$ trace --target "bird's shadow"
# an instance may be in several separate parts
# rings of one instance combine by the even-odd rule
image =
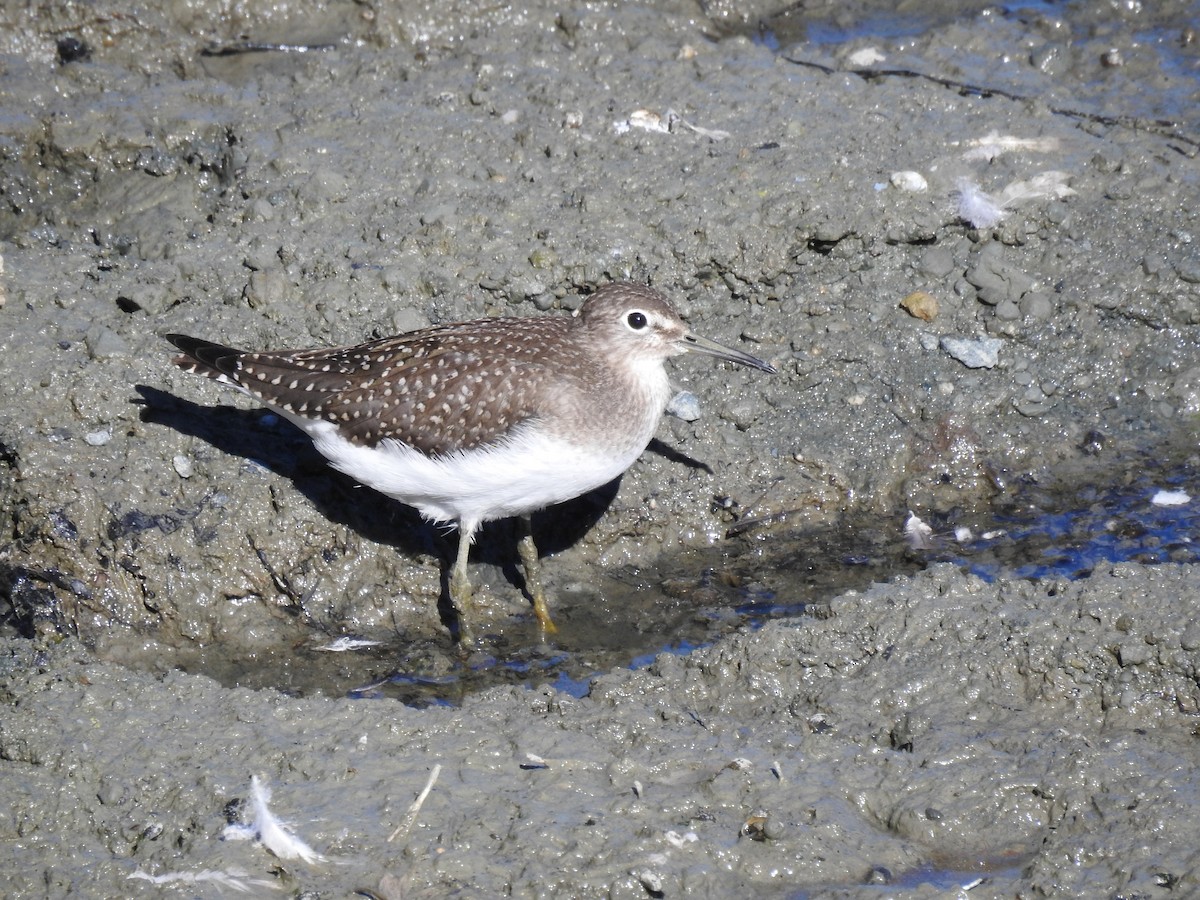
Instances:
[[[444,562],[439,612],[443,622],[453,632],[457,630],[457,616],[449,599],[447,575],[456,544],[441,527],[425,521],[416,510],[365,487],[328,466],[306,435],[285,419],[260,409],[247,410],[227,405],[204,406],[147,385],[135,385],[142,423],[161,425],[202,440],[223,453],[247,459],[288,480],[325,516],[371,541],[408,554],[426,553],[438,556]],[[621,477],[582,496],[533,514],[533,536],[541,555],[557,553],[574,544],[596,524],[615,498]],[[476,537],[473,558],[500,567],[513,586],[525,587],[516,563],[517,528],[512,519],[486,523]],[[709,468],[655,439],[649,449],[693,468]]]

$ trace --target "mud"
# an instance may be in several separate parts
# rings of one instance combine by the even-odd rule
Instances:
[[[5,634],[0,746],[12,896],[217,893],[212,881],[158,886],[128,876],[240,871],[288,890],[411,896],[915,895],[984,878],[969,896],[1183,895],[1197,889],[1195,747],[1200,639],[1189,619],[1197,579],[1190,566],[1099,565],[1084,579],[973,578],[947,566],[807,602],[803,566],[780,566],[797,534],[873,526],[898,546],[907,510],[953,525],[1065,472],[1108,484],[1168,446],[1193,468],[1200,381],[1196,4],[893,9],[680,3],[476,9],[474,4],[164,5],[153,11],[116,2],[43,4],[0,12],[0,369],[9,400],[0,408],[0,598]],[[409,511],[335,476],[287,423],[171,367],[162,332],[183,331],[256,348],[346,343],[427,324],[493,314],[565,314],[595,285],[622,277],[652,283],[672,296],[696,331],[774,362],[774,378],[687,360],[672,375],[698,397],[699,419],[664,418],[657,445],[614,487],[536,519],[563,644],[537,643],[503,522],[485,533],[472,573],[483,582],[485,645],[465,660],[451,641],[442,589],[447,540]],[[291,680],[313,646],[346,635],[383,642],[376,667],[433,679],[527,663],[602,646],[616,633],[655,633],[667,647],[683,621],[734,606],[763,583],[774,601],[809,613],[740,633],[714,626],[711,647],[600,676],[587,695],[472,679],[450,709],[342,697],[353,679]],[[273,786],[272,805],[326,860],[280,861],[256,844],[221,840],[227,818],[243,816],[253,774]],[[993,224],[958,199],[975,188],[1010,201]],[[436,763],[444,768],[407,832],[388,842]]]

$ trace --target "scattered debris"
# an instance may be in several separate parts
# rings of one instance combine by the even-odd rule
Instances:
[[[664,133],[671,133],[670,111],[665,121],[659,114],[643,109],[639,109],[632,112],[626,120],[614,122],[614,128],[618,134],[624,134],[635,128],[643,130]]]
[[[924,176],[915,171],[907,170],[892,173],[889,179],[890,183],[899,190],[916,193],[928,191],[928,183]]]
[[[907,296],[900,302],[899,306],[911,315],[926,322],[931,322],[936,318],[939,312],[939,303],[934,296],[924,291],[915,291]]]
[[[281,859],[299,859],[310,864],[323,862],[324,858],[289,830],[288,826],[271,812],[268,805],[271,797],[270,789],[256,775],[251,778],[251,796],[250,801],[252,820],[247,824],[228,824],[221,835],[225,840],[257,840],[267,849]]]
[[[945,352],[969,368],[993,368],[999,363],[999,352],[1003,345],[1003,340],[994,337],[974,339],[967,339],[945,336],[940,339],[940,345]]]
[[[958,203],[957,216],[975,228],[989,228],[999,223],[1007,213],[999,203],[968,178],[961,178],[957,185]]]
[[[201,56],[216,57],[228,56],[251,53],[276,52],[301,54],[311,52],[329,51],[336,49],[337,43],[295,43],[244,40],[227,43],[212,42],[201,51]]]
[[[851,53],[847,58],[847,62],[855,68],[862,68],[877,64],[886,60],[886,56],[874,46],[859,49]]]
[[[381,645],[381,641],[341,636],[330,643],[326,645],[313,648],[314,650],[324,652],[346,652]]]
[[[128,876],[130,880],[136,879],[148,881],[156,885],[163,885],[176,883],[187,884],[209,883],[241,893],[251,894],[260,887],[278,891],[282,886],[272,880],[250,877],[247,872],[235,868],[227,871],[213,870],[202,870],[194,873],[182,872],[174,872],[152,875],[139,869]]]
[[[933,529],[913,512],[911,510],[904,526],[904,532],[907,543],[912,550],[919,551],[930,550],[934,548]]]
[[[1165,506],[1165,507],[1185,505],[1191,501],[1190,495],[1181,490],[1164,490],[1160,489],[1155,493],[1151,499],[1151,503],[1157,506]]]
[[[681,849],[688,843],[693,843],[698,841],[699,839],[695,832],[689,831],[681,835],[674,831],[666,831],[664,837],[671,845],[677,849]]]
[[[388,842],[392,842],[402,834],[406,835],[414,823],[421,808],[439,777],[442,768],[440,764],[435,764],[423,788],[409,808],[405,818],[388,838]]]
[[[1010,135],[1000,135],[997,131],[993,131],[983,137],[966,142],[970,149],[963,154],[963,158],[969,160],[981,160],[990,162],[1004,153],[1013,152],[1037,152],[1044,153],[1058,150],[1060,143],[1057,137],[1021,138]]]
[[[1052,170],[1037,174],[1027,181],[1015,181],[1005,187],[999,196],[999,201],[1005,209],[1011,209],[1028,202],[1044,199],[1060,199],[1077,193],[1067,184],[1071,176],[1065,172]]]
[[[634,128],[661,133],[674,133],[678,127],[682,127],[716,142],[730,138],[730,133],[725,131],[700,127],[690,123],[672,109],[667,110],[665,117],[646,109],[637,109],[627,119],[614,122],[613,127],[618,135],[627,133]]]
[[[696,134],[700,136],[709,138],[712,142],[719,142],[727,139],[731,136],[729,132],[717,129],[710,129],[695,125],[680,117],[677,120],[679,124]],[[673,114],[670,110],[668,114]]]
[[[645,890],[653,896],[663,896],[663,881],[661,876],[652,870],[645,869],[634,873],[642,885]]]
[[[769,815],[760,809],[747,818],[739,830],[739,836],[745,836],[755,841],[762,842],[769,838]]]
[[[1018,206],[1041,199],[1059,199],[1077,193],[1066,184],[1070,177],[1067,173],[1056,171],[1046,171],[1027,181],[1012,182],[997,195],[988,194],[975,182],[965,177],[958,180],[956,192],[958,197],[958,217],[976,228],[989,228],[999,223],[1010,211]]]
[[[687,390],[676,393],[667,404],[666,410],[668,414],[685,421],[690,422],[698,420],[702,414],[701,404],[696,394]]]

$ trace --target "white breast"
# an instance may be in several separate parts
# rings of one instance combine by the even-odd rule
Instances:
[[[653,434],[652,430],[637,448],[621,455],[593,453],[560,438],[526,429],[505,442],[489,447],[432,458],[391,439],[372,449],[354,444],[341,437],[332,423],[305,421],[301,425],[333,467],[388,496],[417,508],[425,517],[438,522],[459,522],[469,527],[480,522],[527,513],[580,496],[615,479],[633,464]]]

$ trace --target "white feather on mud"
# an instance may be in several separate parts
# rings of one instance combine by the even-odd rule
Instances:
[[[1054,152],[1061,146],[1057,137],[1020,138],[1012,135],[1001,135],[997,131],[993,131],[983,137],[965,142],[971,148],[963,153],[963,158],[969,160],[982,160],[990,162],[1004,153],[1017,152]]]
[[[958,217],[975,228],[990,228],[1002,221],[1010,211],[1019,206],[1045,199],[1059,199],[1077,193],[1066,184],[1070,177],[1066,172],[1048,171],[1039,174],[1028,180],[1011,182],[998,194],[989,194],[970,178],[964,177],[958,180],[956,188]]]
[[[904,534],[909,547],[914,550],[928,550],[933,549],[933,529],[914,513],[910,511],[904,526]]]
[[[267,849],[281,859],[299,859],[310,864],[322,863],[325,859],[289,829],[288,825],[273,814],[268,806],[271,796],[270,790],[256,775],[251,778],[251,792],[250,801],[251,821],[246,824],[228,824],[222,833],[222,837],[227,840],[257,840]]]
[[[131,880],[144,880],[156,885],[181,884],[212,884],[220,888],[227,888],[236,892],[247,894],[257,893],[258,889],[281,890],[281,885],[271,880],[251,877],[244,871],[235,869],[225,870],[203,870],[195,872],[170,872],[153,875],[138,869],[127,877]]]
[[[638,109],[631,113],[627,119],[614,121],[613,125],[615,132],[619,135],[628,133],[632,128],[661,133],[674,133],[680,126],[700,136],[705,137],[714,142],[719,142],[727,139],[731,136],[729,132],[717,129],[711,129],[698,126],[686,120],[673,109],[667,109],[665,116],[646,109]]]
[[[327,644],[312,649],[323,652],[348,652],[380,645],[382,641],[342,636]]]

